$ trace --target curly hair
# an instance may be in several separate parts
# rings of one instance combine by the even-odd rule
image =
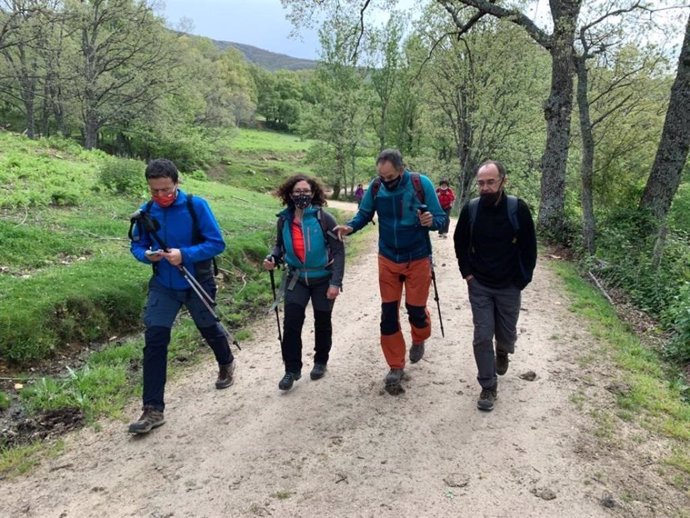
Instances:
[[[299,181],[305,181],[309,183],[312,193],[312,205],[325,206],[327,205],[326,196],[323,187],[319,181],[314,178],[305,175],[299,174],[289,178],[275,190],[275,196],[281,200],[283,205],[294,209],[294,203],[291,198],[291,194],[294,187]]]

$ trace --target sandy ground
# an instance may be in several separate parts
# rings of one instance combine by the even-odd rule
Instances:
[[[635,448],[602,449],[591,414],[572,402],[575,391],[612,413],[614,396],[604,388],[616,376],[604,368],[581,368],[578,359],[597,344],[570,312],[560,282],[541,259],[533,282],[524,292],[517,351],[505,376],[499,381],[499,397],[494,412],[484,414],[475,408],[479,389],[471,347],[472,325],[465,284],[459,276],[451,240],[432,235],[446,337],[441,337],[435,303],[430,297],[434,331],[423,360],[406,368],[405,393],[394,397],[381,390],[387,369],[378,343],[379,301],[376,277],[376,231],[369,237],[366,252],[346,267],[345,285],[334,311],[334,346],[326,378],[310,381],[312,326],[305,327],[305,374],[287,394],[276,388],[283,371],[273,314],[256,324],[253,339],[242,344],[234,387],[224,391],[214,390],[215,366],[210,358],[168,386],[166,424],[143,438],[127,435],[125,422],[104,421],[99,430],[88,428],[67,436],[65,454],[44,463],[30,475],[0,483],[0,516],[70,517],[115,516],[187,517],[316,516],[338,517],[461,516],[484,517],[534,516],[583,517],[614,516],[680,516],[689,499],[657,477],[654,467],[665,449],[647,447],[648,456],[641,459]],[[534,370],[537,379],[526,382],[519,375]],[[127,415],[137,416],[139,404],[133,401]]]

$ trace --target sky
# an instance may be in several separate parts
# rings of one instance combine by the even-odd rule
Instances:
[[[229,41],[251,45],[267,50],[295,57],[309,59],[317,59],[319,55],[318,35],[316,31],[303,31],[301,38],[290,38],[289,35],[293,28],[290,22],[285,19],[285,12],[279,0],[164,0],[165,6],[162,12],[170,27],[177,28],[183,17],[191,20],[193,29],[185,28],[186,32],[218,40]]]
[[[229,41],[251,45],[267,50],[299,58],[312,59],[319,59],[319,44],[316,30],[302,30],[300,37],[290,37],[293,26],[285,17],[286,13],[279,0],[162,0],[160,12],[166,19],[169,27],[218,40]],[[538,25],[550,32],[550,20],[547,0],[533,0],[525,12],[537,20]],[[682,41],[683,29],[681,24],[680,29],[673,30],[672,42],[677,49]],[[397,5],[401,8],[416,7],[423,2],[419,0],[398,0]],[[678,17],[683,21],[688,16],[678,10],[666,12],[667,16]],[[180,22],[186,19],[187,23],[191,22],[191,28],[187,25],[180,27]]]

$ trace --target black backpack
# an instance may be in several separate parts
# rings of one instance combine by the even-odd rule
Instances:
[[[513,244],[517,243],[517,234],[520,228],[518,218],[518,198],[512,195],[506,195],[507,201],[507,207],[508,217],[514,232]],[[479,205],[480,197],[476,197],[470,200],[468,209],[470,224],[470,243],[472,243],[473,232]]]

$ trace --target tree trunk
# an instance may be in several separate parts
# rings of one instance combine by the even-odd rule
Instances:
[[[569,2],[551,2],[552,15],[555,24],[550,51],[552,62],[551,89],[549,97],[545,104],[544,111],[547,127],[546,145],[541,164],[541,197],[538,221],[539,229],[549,237],[558,241],[564,241],[564,221],[565,187],[569,146],[573,91],[573,78],[575,73],[573,41],[580,5],[579,0]]]
[[[661,223],[665,221],[675,195],[680,184],[683,168],[687,158],[690,145],[690,17],[689,17],[679,59],[677,75],[671,90],[671,94],[661,139],[653,166],[640,202],[641,209],[650,211],[654,218]]]
[[[87,112],[84,123],[84,145],[85,149],[89,150],[93,149],[97,146],[98,142],[98,138],[99,124],[97,118],[97,114],[92,112]]]
[[[577,92],[577,101],[579,109],[579,115],[582,145],[581,172],[581,180],[582,190],[581,194],[582,212],[582,236],[585,249],[589,255],[593,255],[596,249],[595,238],[596,223],[593,208],[593,179],[594,141],[589,107],[588,90],[588,73],[586,69],[586,58],[583,56],[576,59],[576,65],[578,81]]]

